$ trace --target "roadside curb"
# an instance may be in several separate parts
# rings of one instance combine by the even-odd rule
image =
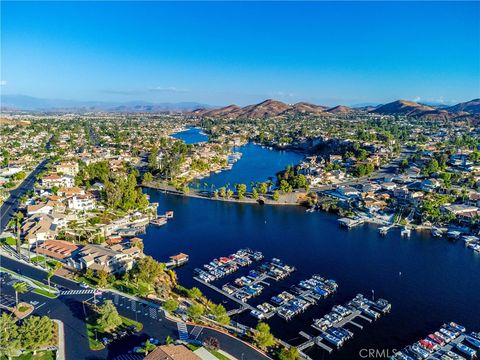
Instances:
[[[65,352],[65,340],[64,325],[62,321],[57,319],[52,319],[56,324],[57,322],[58,330],[58,343],[56,355],[56,360],[64,360],[66,359]]]

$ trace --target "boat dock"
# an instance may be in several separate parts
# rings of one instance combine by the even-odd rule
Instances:
[[[407,357],[421,357],[427,360],[435,360],[441,358],[462,358],[470,359],[475,358],[480,349],[480,333],[471,332],[469,335],[464,326],[452,322],[445,324],[439,329],[426,336],[415,343],[395,353],[392,359],[403,359]]]
[[[355,219],[349,218],[339,218],[338,221],[340,225],[349,229],[363,224],[364,223],[364,219],[362,218],[353,218]]]
[[[258,310],[245,302],[241,301],[241,300],[217,287],[216,286],[205,281],[197,277],[194,277],[194,279],[202,284],[207,287],[223,295],[229,299],[241,305],[247,309],[250,310]]]
[[[314,345],[318,346],[330,353],[334,350],[331,346],[338,348],[342,347],[346,341],[354,336],[353,332],[344,327],[349,324],[363,331],[363,326],[354,320],[358,318],[371,323],[382,315],[389,313],[391,309],[391,305],[386,300],[380,299],[376,302],[369,300],[359,294],[344,306],[338,305],[333,307],[331,312],[320,319],[316,319],[311,326],[321,334],[315,337],[309,335],[304,332],[300,332],[300,335],[308,339],[298,347],[301,349],[305,349]],[[327,342],[330,346],[327,345],[323,342]]]

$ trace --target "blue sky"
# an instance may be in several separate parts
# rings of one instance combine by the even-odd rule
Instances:
[[[400,98],[420,101],[457,102],[480,97],[480,2],[474,2],[242,2],[179,3],[151,2],[1,2],[1,89],[3,94],[23,94],[45,98],[128,102],[135,100],[158,102],[194,101],[217,105],[236,103],[242,105],[272,98],[288,102],[307,101],[329,105],[392,101]]]

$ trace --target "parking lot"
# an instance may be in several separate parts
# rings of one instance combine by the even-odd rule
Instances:
[[[94,296],[90,297],[87,301],[99,305],[103,303],[107,299],[112,301],[120,312],[123,310],[130,313],[128,316],[135,319],[137,322],[139,318],[146,317],[158,321],[162,321],[163,315],[163,311],[158,307],[134,300],[120,295],[116,293],[107,292],[103,292],[100,296]]]

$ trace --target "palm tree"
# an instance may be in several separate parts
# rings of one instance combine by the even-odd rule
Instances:
[[[15,291],[16,299],[16,305],[18,305],[18,295],[21,294],[22,294],[28,291],[26,282],[18,282],[14,284],[13,287]]]
[[[15,225],[17,233],[16,246],[18,255],[20,256],[21,254],[21,242],[20,238],[21,228],[22,218],[23,220],[24,216],[22,212],[18,211],[15,215],[14,217]]]
[[[50,288],[50,279],[55,275],[56,271],[62,268],[62,264],[59,262],[55,262],[54,268],[49,271],[48,270],[47,277],[48,285]]]

